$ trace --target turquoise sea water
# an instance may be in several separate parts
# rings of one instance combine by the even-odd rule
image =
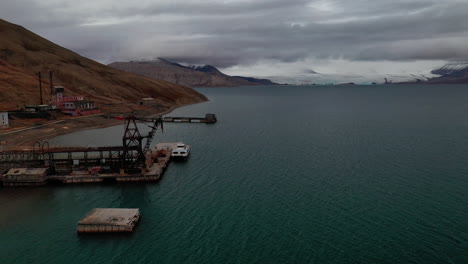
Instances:
[[[258,87],[198,89],[212,101],[178,109],[170,115],[203,115],[209,111],[217,114],[219,122],[213,125],[197,124],[166,124],[164,133],[156,138],[161,141],[183,141],[193,146],[192,156],[187,163],[172,163],[158,184],[125,184],[50,186],[38,188],[0,189],[0,263],[282,263],[468,263],[468,86],[384,86],[360,86]],[[94,207],[139,207],[143,217],[132,235],[77,236],[76,222]],[[123,126],[75,133],[50,140],[57,145],[115,145],[121,143]]]

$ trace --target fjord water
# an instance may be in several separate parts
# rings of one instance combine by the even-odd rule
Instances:
[[[157,141],[183,141],[192,145],[193,154],[187,163],[172,163],[159,183],[52,186],[37,188],[0,189],[0,263],[422,263],[468,263],[468,86],[381,85],[377,86],[289,86],[198,89],[209,97],[209,102],[180,108],[170,115],[200,116],[210,111],[217,114],[219,122],[213,125],[199,124],[165,124],[164,134],[159,134]],[[140,208],[143,218],[132,235],[78,236],[75,231],[77,221],[94,207]],[[110,128],[79,132],[50,140],[57,145],[120,145],[124,126]]]

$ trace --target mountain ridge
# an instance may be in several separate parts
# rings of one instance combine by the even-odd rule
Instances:
[[[430,73],[440,75],[439,77],[432,78],[427,81],[429,83],[443,83],[464,84],[468,84],[468,62],[451,62],[453,63],[448,63],[441,67],[434,70]]]
[[[269,85],[277,85],[277,83],[264,79],[258,79],[253,77],[233,76],[226,75],[214,66],[210,65],[193,65],[185,66],[162,58],[158,58],[153,60],[147,60],[123,62],[114,62],[109,64],[109,66],[122,70],[153,78],[161,79],[178,84],[194,87],[225,87],[246,86]]]

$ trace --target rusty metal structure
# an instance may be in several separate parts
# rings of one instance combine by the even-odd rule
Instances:
[[[0,153],[0,174],[12,168],[49,168],[49,174],[60,175],[68,175],[75,171],[85,171],[93,167],[100,166],[104,173],[122,173],[135,174],[140,173],[145,166],[145,154],[149,149],[157,129],[162,127],[163,122],[161,117],[151,119],[139,118],[133,116],[121,119],[126,121],[126,124],[121,146],[95,147],[50,147],[48,142],[35,143],[31,150],[5,151]],[[142,135],[137,125],[137,121],[141,122],[151,128],[150,132],[145,136]],[[146,138],[145,145],[143,143]]]
[[[40,91],[40,105],[43,105],[43,96],[42,87],[42,83],[41,72],[38,72],[39,89]]]
[[[135,170],[138,170],[144,167],[146,153],[149,149],[154,136],[157,129],[160,126],[163,131],[163,122],[161,117],[156,118],[152,119],[138,118],[134,116],[126,117],[127,122],[124,134],[122,141],[124,159],[122,160],[123,164],[123,168],[127,171],[131,172]],[[145,123],[152,123],[150,127],[151,129],[147,136],[142,136],[137,125],[137,121]],[[146,143],[143,148],[143,141],[146,137]]]

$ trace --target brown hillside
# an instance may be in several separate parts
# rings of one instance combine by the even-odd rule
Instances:
[[[163,60],[154,60],[156,61],[144,62],[115,62],[108,65],[111,67],[140,75],[163,80],[191,87],[226,87],[255,85],[254,83],[241,79],[237,79],[226,75],[218,71],[209,73],[197,71],[180,65]]]
[[[223,73],[213,66],[208,65],[196,67],[189,67],[165,60],[166,59],[157,59],[155,60],[149,61],[115,62],[108,65],[111,67],[144,76],[167,81],[191,87],[226,87],[245,86],[268,85],[272,85],[277,84],[267,80],[234,76],[230,76]]]
[[[163,81],[136,75],[112,68],[81,56],[71,51],[57,45],[31,32],[20,26],[12,24],[0,19],[0,109],[17,109],[26,104],[35,104],[39,103],[38,83],[35,74],[40,70],[43,74],[44,99],[50,93],[47,73],[50,70],[54,72],[54,83],[63,85],[67,90],[68,94],[80,94],[101,104],[114,104],[135,102],[144,97],[153,97],[162,105],[171,106],[198,102],[206,100],[204,96],[190,88]]]

